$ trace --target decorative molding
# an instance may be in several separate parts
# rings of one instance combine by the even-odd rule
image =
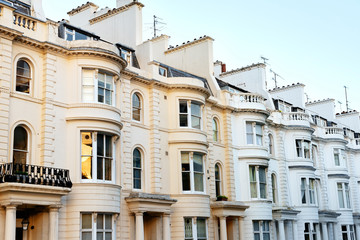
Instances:
[[[170,48],[163,53],[165,54],[169,54],[174,52],[177,51],[187,48],[193,45],[199,44],[206,41],[214,41],[214,39],[210,37],[205,35],[204,37],[200,37],[199,39],[195,39],[194,41],[188,41],[187,43],[183,43],[183,45],[174,47],[175,48]]]
[[[341,178],[350,179],[350,176],[346,174],[328,174],[328,178]]]

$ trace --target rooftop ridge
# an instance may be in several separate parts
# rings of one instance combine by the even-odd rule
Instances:
[[[98,5],[97,5],[93,3],[88,1],[88,2],[79,6],[74,9],[70,10],[72,11],[67,12],[68,15],[75,15],[73,14],[78,13],[90,7],[91,6],[98,8]]]
[[[273,92],[285,90],[291,88],[298,87],[300,86],[305,87],[305,85],[301,83],[293,83],[293,84],[285,86],[273,88],[274,89],[269,89],[269,92]]]
[[[263,63],[253,63],[253,64],[243,67],[231,70],[220,74],[219,76],[224,76],[234,74],[240,72],[247,71],[257,67],[263,67],[267,66]],[[216,61],[215,63],[217,63]]]
[[[331,98],[326,98],[328,99],[316,100],[304,103],[307,105],[310,105],[315,104],[322,103],[330,101],[335,101],[335,99]]]
[[[337,118],[338,117],[341,117],[347,115],[351,115],[360,113],[355,110],[350,110],[352,111],[343,111],[340,113],[336,113]]]
[[[187,47],[191,45],[197,44],[203,42],[207,40],[211,40],[214,41],[214,39],[208,36],[204,35],[199,37],[201,38],[197,39],[196,38],[192,41],[183,42],[183,44],[179,46],[180,45],[176,45],[175,47],[170,45],[168,49],[168,50],[165,51],[165,55],[167,53],[175,52],[174,51],[180,50]]]
[[[118,14],[118,13],[123,11],[134,5],[138,5],[140,7],[144,7],[144,4],[143,4],[139,2],[132,2],[128,4],[120,7],[119,8],[115,8],[111,9],[105,13],[99,16],[93,18],[89,20],[90,24],[93,24],[98,22],[102,20],[112,16]]]

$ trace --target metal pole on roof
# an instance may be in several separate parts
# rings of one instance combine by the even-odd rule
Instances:
[[[349,109],[348,104],[347,91],[347,86],[344,86],[345,90],[346,106],[346,110],[348,113]]]

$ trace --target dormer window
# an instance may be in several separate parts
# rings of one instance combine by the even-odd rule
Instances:
[[[30,5],[17,1],[13,1],[13,6],[16,7],[16,11],[23,14],[30,15]]]
[[[78,32],[74,29],[68,28],[70,27],[65,27],[65,38],[67,41],[82,40],[86,40],[90,39],[90,37],[82,33]]]
[[[163,67],[159,66],[159,75],[166,77],[167,77],[167,69]]]
[[[129,66],[131,65],[131,52],[127,50],[123,49],[121,49],[121,57],[125,60],[126,60]]]

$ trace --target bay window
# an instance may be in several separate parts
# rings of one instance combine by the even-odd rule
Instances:
[[[337,185],[338,198],[339,204],[339,208],[347,208],[347,209],[351,208],[350,199],[350,193],[349,184],[347,183],[342,182],[338,182]]]
[[[255,122],[246,122],[246,134],[247,144],[260,145],[260,146],[263,145],[263,125],[259,123]]]
[[[181,152],[181,156],[182,178],[182,190],[185,192],[204,192],[204,159],[203,161],[204,156],[203,154],[195,152]]]
[[[83,69],[82,74],[82,100],[85,102],[95,102],[102,103],[110,105],[113,105],[114,99],[114,75],[107,72],[94,69]]]
[[[113,218],[112,214],[104,213],[82,213],[81,216],[81,239],[84,240],[112,240],[113,238]]]
[[[113,149],[113,145],[112,136],[104,133],[97,132],[83,131],[81,134],[81,165],[82,179],[85,180],[108,181],[113,181],[113,155],[114,157]]]
[[[250,186],[250,192],[251,198],[266,199],[267,197],[267,181],[266,183],[267,168],[263,166],[249,166]]]
[[[188,127],[197,129],[201,129],[202,107],[201,103],[195,101],[187,100],[180,100],[179,103],[179,121],[180,127]]]
[[[207,229],[206,218],[196,217],[185,217],[184,220],[184,231],[185,239],[198,240],[206,240],[207,238]]]
[[[310,159],[310,141],[302,139],[296,139],[295,141],[296,145],[296,149],[297,157],[305,158]]]

